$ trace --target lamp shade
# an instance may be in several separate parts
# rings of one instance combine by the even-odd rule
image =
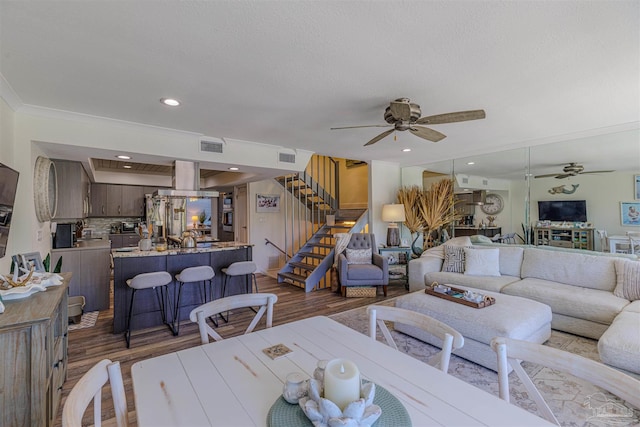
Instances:
[[[405,213],[404,204],[384,204],[382,210],[382,221],[389,222],[404,222],[406,218]]]

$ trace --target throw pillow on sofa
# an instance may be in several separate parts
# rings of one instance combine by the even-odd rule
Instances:
[[[615,259],[616,280],[616,286],[614,290],[614,295],[631,301],[640,300],[640,262],[624,259]]]
[[[460,246],[456,246],[444,245],[444,252],[445,256],[441,271],[446,272],[463,273],[465,268],[465,247]]]
[[[372,252],[371,248],[365,249],[351,249],[347,248],[346,251],[347,264],[371,264],[372,260]]]
[[[464,260],[465,264],[464,275],[485,276],[501,276],[499,265],[499,249],[486,249],[464,248]]]

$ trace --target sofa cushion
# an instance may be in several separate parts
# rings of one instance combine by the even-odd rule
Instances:
[[[640,313],[640,300],[638,300],[631,303],[624,307],[623,312],[627,312]]]
[[[500,276],[499,259],[499,249],[486,249],[480,250],[472,248],[464,248],[464,256],[465,260],[464,275],[484,276]]]
[[[614,263],[615,265],[617,279],[614,291],[614,295],[631,301],[640,300],[640,262],[621,259],[616,259]]]
[[[473,276],[456,273],[442,272],[427,272],[424,277],[425,286],[429,286],[434,282],[442,284],[458,285],[467,286],[494,292],[500,292],[502,288],[509,284],[520,280],[520,277],[508,276],[504,275],[500,276]]]
[[[614,258],[560,251],[551,253],[547,251],[535,248],[525,248],[521,273],[523,279],[529,278],[540,279],[587,288],[613,292],[616,282],[616,276]]]
[[[523,247],[512,245],[506,245],[496,245],[492,247],[481,245],[474,245],[473,248],[479,250],[498,248],[499,252],[500,275],[516,276],[520,276],[524,251]]]
[[[471,246],[472,244],[469,236],[460,236],[462,237],[457,237],[447,240],[444,244],[434,247],[428,249],[422,253],[421,257],[434,257],[444,259],[445,257],[444,249],[448,246]]]
[[[603,291],[586,287],[573,286],[546,280],[532,278],[528,278],[510,284],[504,287],[501,292],[506,294],[524,297],[545,303],[551,307],[552,312],[581,319],[585,319],[604,324],[611,324],[616,315],[630,302],[622,298],[617,297],[611,292]]]
[[[457,246],[445,246],[444,249],[445,256],[444,261],[442,265],[442,272],[462,273],[464,272],[465,262],[465,253],[464,251],[465,247]]]
[[[598,341],[598,352],[601,359],[606,364],[632,372],[640,374],[640,334],[638,330],[638,325],[640,325],[640,312],[623,311],[615,319],[612,324],[604,333]]]
[[[347,271],[347,280],[379,280],[383,278],[383,270],[373,264],[369,263],[370,264],[351,264]]]

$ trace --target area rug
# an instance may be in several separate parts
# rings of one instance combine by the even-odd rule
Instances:
[[[523,366],[538,388],[562,426],[623,426],[640,425],[640,411],[624,406],[624,402],[609,393],[573,376],[533,364],[523,363]],[[495,372],[453,354],[450,362],[449,373],[454,376],[498,397],[498,378]],[[598,361],[597,341],[553,330],[551,337],[545,344]],[[426,362],[430,356],[438,352],[438,348],[396,331],[388,324],[390,330],[399,350],[415,358]],[[366,306],[333,315],[331,318],[366,335],[368,327]],[[528,397],[528,393],[515,374],[509,376],[511,403],[538,415],[536,404]],[[380,303],[386,305],[394,305],[394,299]],[[378,341],[386,342],[382,336],[378,331]],[[616,408],[607,411],[602,408]]]
[[[81,318],[81,322],[78,324],[73,323],[69,324],[68,329],[70,331],[75,330],[92,327],[96,324],[97,318],[98,320],[99,311],[94,311],[92,312],[83,313]]]

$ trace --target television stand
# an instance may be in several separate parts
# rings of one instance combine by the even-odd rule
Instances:
[[[537,246],[549,246],[589,250],[593,250],[594,243],[594,228],[583,228],[561,227],[534,227],[534,244]]]

